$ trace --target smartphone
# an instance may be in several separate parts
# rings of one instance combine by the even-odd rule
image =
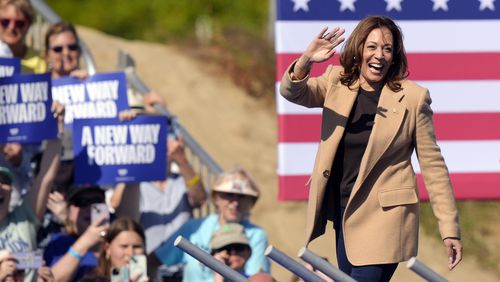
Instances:
[[[128,267],[124,266],[126,267],[115,268],[111,268],[110,274],[111,282],[129,282],[130,280],[129,271]]]
[[[136,280],[139,282],[147,281],[147,265],[146,256],[144,255],[135,255],[130,258],[129,265],[129,272],[131,277],[135,277],[137,273],[141,273],[138,279]]]
[[[100,225],[108,225],[110,222],[110,215],[109,210],[106,204],[104,203],[97,203],[91,205],[91,222],[93,223],[97,221],[102,218],[104,218],[104,219]]]
[[[13,255],[17,260],[18,261],[17,265],[17,269],[37,269],[41,267],[42,265],[42,261],[43,261],[41,252],[37,251],[33,251],[35,252],[24,252],[14,253]]]

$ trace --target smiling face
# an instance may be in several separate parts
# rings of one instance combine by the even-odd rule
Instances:
[[[368,91],[371,91],[380,89],[388,72],[393,60],[393,37],[390,31],[385,27],[374,29],[370,32],[364,44],[363,49],[360,73],[360,83],[362,88]]]
[[[49,44],[47,52],[47,61],[51,68],[53,77],[65,76],[68,75],[79,67],[80,51],[77,40],[73,33],[69,31],[64,31],[64,32],[50,36],[49,40]]]
[[[254,202],[254,198],[253,197],[235,193],[214,192],[214,200],[218,210],[219,216],[219,223],[222,224],[229,222],[237,222],[241,221],[244,217],[248,215],[251,208]]]
[[[13,5],[7,5],[0,10],[0,39],[11,47],[15,45],[21,45],[24,37],[29,28],[29,24],[28,20],[22,12],[17,8]]]

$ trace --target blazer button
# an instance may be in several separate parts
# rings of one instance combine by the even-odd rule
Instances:
[[[330,171],[329,170],[325,170],[323,173],[323,175],[325,178],[329,178],[330,175]]]

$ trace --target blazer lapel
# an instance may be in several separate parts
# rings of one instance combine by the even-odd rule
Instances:
[[[396,93],[386,86],[383,87],[377,109],[377,113],[374,120],[374,126],[370,135],[368,143],[360,165],[360,168],[358,176],[353,188],[350,199],[351,200],[373,168],[393,141],[400,127],[406,112],[406,108],[401,101],[404,95],[403,95],[402,91]]]

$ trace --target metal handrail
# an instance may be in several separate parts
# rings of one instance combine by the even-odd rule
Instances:
[[[438,274],[429,267],[423,263],[416,259],[416,257],[412,257],[406,264],[407,268],[413,271],[427,281],[432,282],[446,282],[449,280],[447,280]]]
[[[223,170],[195,139],[167,109],[159,105],[155,105],[155,109],[161,114],[165,115],[171,119],[172,125],[183,137],[187,148],[191,157],[188,159],[199,175],[209,195],[216,176],[220,174]],[[42,0],[30,0],[37,13],[37,18],[30,30],[31,46],[36,49],[43,50],[43,36],[47,23],[53,24],[61,21],[61,17],[54,11]],[[127,77],[127,82],[132,89],[143,95],[149,93],[150,89],[136,73],[134,59],[127,53],[120,50],[119,54],[118,69],[123,70]],[[90,76],[96,73],[96,66],[95,61],[89,49],[83,40],[79,40],[82,53],[82,59]],[[209,196],[204,209],[200,209],[200,215],[210,213],[211,207],[210,202]]]
[[[175,131],[179,133],[183,137],[185,145],[189,152],[191,157],[189,159],[190,163],[197,172],[203,183],[208,195],[212,194],[211,193],[213,183],[216,177],[223,172],[222,168],[218,164],[203,148],[182,124],[178,120],[168,109],[156,103],[155,108],[157,112],[166,116],[171,120],[171,126],[173,126]],[[127,52],[120,50],[118,54],[118,68],[124,71],[126,75],[128,84],[139,93],[143,95],[148,94],[151,90],[137,74],[135,70],[135,63],[132,57]],[[204,208],[200,209],[200,215],[205,215],[210,213],[211,209],[211,198],[207,196],[207,201]]]
[[[43,31],[46,27],[46,23],[52,24],[60,22],[61,20],[60,16],[54,11],[42,0],[31,0],[32,5],[37,12],[36,20],[31,27],[31,46],[39,50],[43,50]],[[87,71],[90,76],[96,73],[96,66],[95,61],[89,49],[85,43],[81,39],[79,43],[81,51],[82,59],[85,65]]]

